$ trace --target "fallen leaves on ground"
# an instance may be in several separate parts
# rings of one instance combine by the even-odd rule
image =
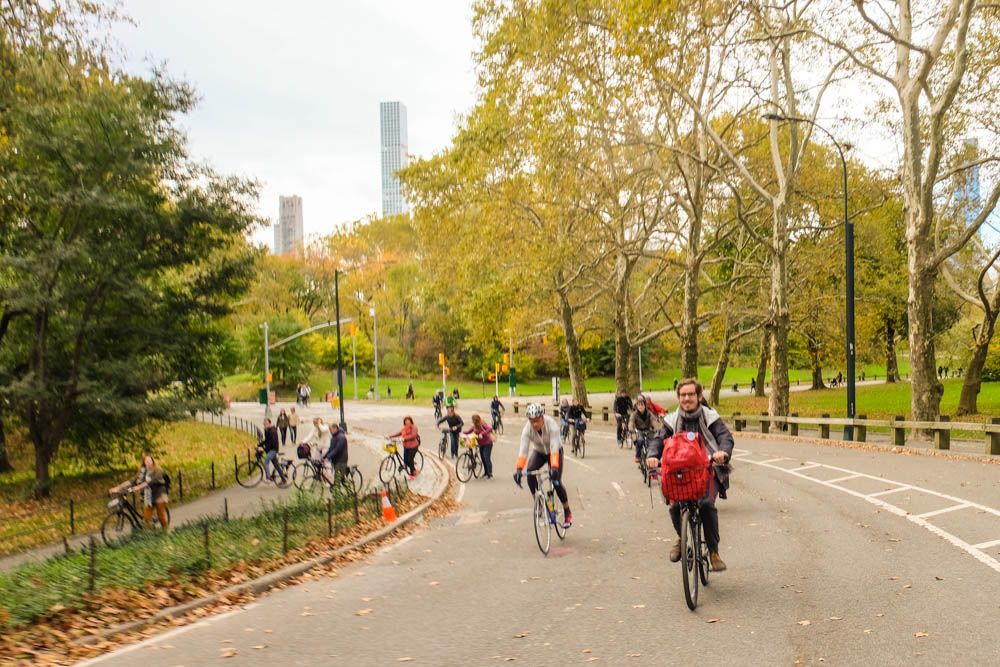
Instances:
[[[229,658],[233,657],[237,655],[237,649],[230,647],[220,649],[220,657],[225,658]]]
[[[811,621],[809,620],[801,620],[797,622],[798,625],[803,626],[807,626],[811,625]]]
[[[929,633],[925,631],[918,631],[913,635],[917,638],[921,638],[928,637]]]
[[[354,615],[359,616],[365,616],[370,614],[373,610],[372,608],[363,608],[365,609],[361,609],[354,612]]]

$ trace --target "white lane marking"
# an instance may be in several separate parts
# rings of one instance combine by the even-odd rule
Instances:
[[[774,463],[780,461],[787,460],[783,457],[779,457],[777,458],[773,458],[762,461],[749,461],[755,463],[761,464],[761,465]]]
[[[618,482],[612,481],[611,484],[618,494],[620,498],[625,499],[625,493],[622,488]]]
[[[465,494],[466,488],[466,484],[459,482],[459,489],[456,494],[455,501],[456,503],[460,503]]]
[[[532,509],[528,507],[521,508],[517,508],[500,511],[496,513],[497,518],[504,517],[531,513]]]
[[[996,546],[1000,546],[1000,539],[996,539],[998,540],[994,540],[973,545],[977,549],[983,549],[990,548]]]
[[[597,472],[594,468],[580,460],[575,458],[571,458],[564,455],[565,460],[581,466],[591,472]]]
[[[259,606],[259,603],[254,602],[238,609],[204,619],[192,624],[182,626],[158,635],[105,654],[77,663],[75,667],[88,667],[122,655],[130,653],[143,647],[157,643],[179,635],[199,627],[206,626],[226,618]]]
[[[806,464],[790,470],[790,472],[800,472],[806,470],[808,470],[819,467],[823,467],[822,464],[809,462]]]
[[[958,510],[967,508],[970,506],[964,502],[956,505],[920,514],[915,516],[923,519]]]
[[[851,474],[848,475],[832,479],[825,481],[829,484],[833,484],[864,476],[861,474]]]
[[[908,490],[914,488],[909,485],[904,485],[896,488],[868,494],[868,497],[877,497],[894,493],[901,491]]]
[[[981,563],[1000,573],[1000,561],[983,552],[979,546],[973,545],[950,533],[932,524],[920,516],[914,515],[903,509],[881,499],[835,484],[835,480],[824,480],[803,475],[796,475],[794,471],[782,467],[745,459],[749,463],[765,467],[843,492],[866,501],[896,515],[906,519],[922,527],[966,552]],[[863,473],[855,473],[838,479],[842,480],[860,477],[868,478],[882,482],[908,486],[913,490],[951,500],[966,507],[973,507],[1000,516],[999,510],[917,486],[908,485]],[[825,468],[845,472],[853,471],[835,466],[824,465]]]
[[[455,525],[469,525],[481,523],[485,518],[488,512],[486,511],[475,512],[461,515]]]
[[[745,456],[752,454],[751,450],[746,450],[739,448],[734,448],[733,453],[733,458],[737,458]]]

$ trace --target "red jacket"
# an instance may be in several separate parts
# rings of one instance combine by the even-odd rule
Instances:
[[[483,422],[481,430],[476,433],[477,441],[480,446],[493,444],[493,438],[492,434],[493,430],[490,425]],[[462,432],[465,434],[469,434],[475,432],[474,427],[471,426]]]
[[[413,424],[405,424],[400,431],[394,434],[390,435],[390,437],[402,437],[403,441],[403,445],[405,449],[410,449],[419,447],[419,436],[417,427]]]

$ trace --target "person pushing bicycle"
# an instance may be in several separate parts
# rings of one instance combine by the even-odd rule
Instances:
[[[513,477],[516,484],[521,488],[524,472],[532,473],[547,463],[549,467],[549,475],[557,495],[564,508],[565,518],[564,527],[569,528],[572,524],[572,516],[567,493],[562,482],[563,447],[561,443],[559,425],[554,418],[545,415],[542,406],[536,403],[528,404],[526,412],[527,421],[522,432],[516,470]],[[528,474],[528,487],[534,498],[538,485],[536,476]]]
[[[677,386],[679,408],[665,416],[663,429],[649,441],[647,464],[651,469],[659,466],[665,440],[680,432],[688,432],[690,440],[699,434],[707,450],[712,464],[713,474],[710,480],[708,493],[698,503],[712,570],[718,572],[726,569],[726,565],[719,555],[720,532],[715,500],[718,495],[725,499],[729,483],[729,463],[734,445],[733,436],[716,411],[702,403],[703,387],[696,378],[684,378]],[[669,511],[678,538],[668,555],[671,562],[678,562],[681,556],[680,525],[680,505],[672,502]]]

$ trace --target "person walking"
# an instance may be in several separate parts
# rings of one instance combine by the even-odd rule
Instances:
[[[386,437],[391,438],[402,437],[404,450],[403,453],[404,464],[407,470],[410,481],[420,472],[415,469],[414,460],[420,445],[420,438],[418,430],[411,416],[405,416],[403,419],[403,425],[400,431]]]
[[[148,452],[143,455],[143,462],[136,477],[108,489],[109,494],[113,495],[127,488],[133,491],[143,491],[143,519],[146,527],[150,529],[152,522],[152,517],[154,509],[162,527],[165,531],[169,531],[169,519],[167,513],[168,501],[167,477],[164,470],[157,465],[153,456]]]
[[[292,444],[297,444],[297,430],[299,425],[300,419],[295,407],[291,407],[288,417],[288,423]]]
[[[407,391],[405,398],[410,400],[414,400],[415,398],[414,388],[412,383],[409,383]]]
[[[446,409],[446,413],[444,417],[437,421],[437,426],[440,427],[442,423],[447,423],[447,432],[450,438],[452,458],[456,458],[458,454],[458,436],[464,424],[462,418],[456,414],[454,405],[448,405]]]
[[[284,447],[286,443],[286,438],[289,425],[289,417],[285,410],[286,409],[281,409],[276,420],[276,425],[280,433],[280,438],[281,446]],[[294,444],[294,437],[293,442]]]
[[[471,418],[472,425],[467,429],[462,432],[467,435],[473,433],[477,436],[477,443],[484,469],[485,479],[492,479],[493,473],[491,454],[494,443],[493,430],[491,426],[483,421],[479,414],[473,414]]]
[[[348,445],[346,434],[340,429],[338,422],[332,422],[329,426],[329,447],[322,457],[324,461],[329,461],[330,465],[334,472],[334,482],[337,474],[341,475],[342,479],[346,478],[349,458],[348,455]]]
[[[272,473],[269,471],[272,464],[282,480],[282,485],[284,485],[286,480],[286,476],[280,465],[277,464],[277,459],[280,447],[278,431],[270,419],[265,418],[263,423],[264,425],[264,434],[263,447],[265,451],[264,470],[264,481],[269,483],[272,479]]]

